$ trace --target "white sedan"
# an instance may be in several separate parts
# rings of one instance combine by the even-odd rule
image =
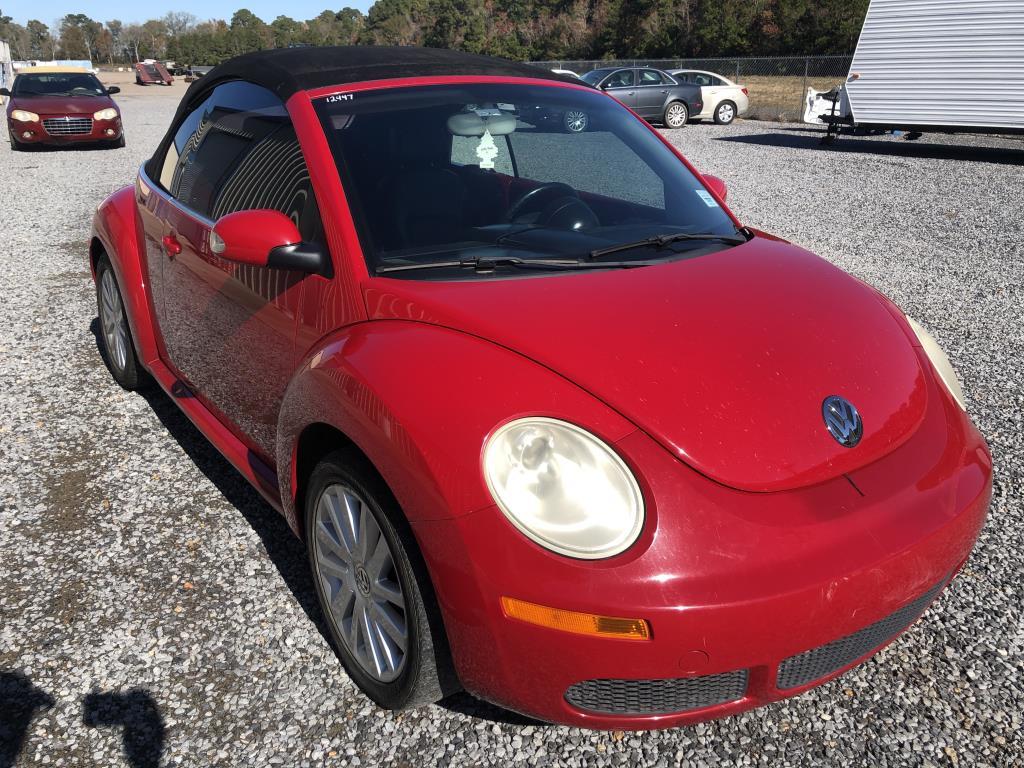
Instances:
[[[749,108],[748,90],[745,86],[739,85],[718,74],[705,71],[680,69],[668,71],[678,82],[694,84],[701,87],[704,108],[699,114],[690,117],[695,120],[712,118],[718,124],[729,124],[738,116],[745,114]]]

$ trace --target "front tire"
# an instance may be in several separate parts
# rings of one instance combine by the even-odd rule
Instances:
[[[736,116],[736,107],[734,103],[730,101],[723,101],[715,108],[714,119],[715,123],[721,125],[727,125],[733,122]]]
[[[103,359],[112,376],[122,388],[131,391],[140,389],[146,383],[146,374],[138,360],[127,319],[123,301],[114,272],[107,257],[103,256],[97,264],[96,277],[97,303],[101,334],[100,334]]]
[[[689,116],[686,104],[682,102],[677,101],[671,103],[666,107],[663,120],[665,126],[671,129],[677,129],[683,127],[687,122]]]
[[[305,534],[318,599],[334,645],[349,676],[369,698],[387,709],[408,709],[437,701],[459,688],[449,658],[447,640],[426,571],[404,517],[385,484],[365,462],[341,451],[330,454],[314,468],[305,497]]]

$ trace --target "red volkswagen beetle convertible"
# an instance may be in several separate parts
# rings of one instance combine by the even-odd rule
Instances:
[[[166,136],[131,187],[115,193],[97,210],[90,251],[107,363],[118,383],[131,390],[151,376],[306,541],[319,598],[339,656],[352,679],[376,702],[395,709],[433,701],[458,688],[537,718],[588,727],[652,728],[728,715],[804,691],[862,662],[913,622],[961,568],[983,523],[991,491],[991,455],[969,418],[951,365],[928,334],[877,291],[795,245],[743,226],[726,207],[724,184],[697,172],[653,129],[605,93],[546,71],[490,58],[416,48],[279,49],[230,60],[190,87]],[[565,130],[568,113],[587,115],[586,131]]]

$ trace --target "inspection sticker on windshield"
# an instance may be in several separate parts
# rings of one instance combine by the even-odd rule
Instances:
[[[718,204],[710,193],[705,190],[696,190],[696,194],[703,200],[708,207],[719,207]]]

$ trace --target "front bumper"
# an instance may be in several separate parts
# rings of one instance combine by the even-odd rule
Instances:
[[[637,468],[648,504],[648,522],[641,538],[628,552],[605,561],[575,561],[549,553],[521,536],[494,507],[452,520],[417,523],[413,526],[434,580],[459,675],[467,690],[505,707],[546,720],[591,728],[660,728],[721,717],[794,695],[832,679],[875,652],[916,619],[964,563],[983,524],[991,493],[991,459],[981,437],[944,391],[930,384],[928,414],[915,436],[887,457],[850,476],[795,491],[757,494],[724,488],[688,469],[641,432],[634,433],[616,445],[626,460]],[[571,635],[505,617],[499,603],[502,595],[575,611],[649,620],[653,637],[645,642]]]
[[[48,145],[61,145],[118,141],[124,133],[120,117],[109,120],[93,120],[90,115],[40,115],[40,121],[24,122],[14,120],[8,117],[8,130],[16,142],[23,145],[43,144]],[[91,122],[86,132],[64,133],[59,127],[66,116],[75,119],[87,119]],[[45,121],[60,121],[49,125],[55,126],[48,130]]]

